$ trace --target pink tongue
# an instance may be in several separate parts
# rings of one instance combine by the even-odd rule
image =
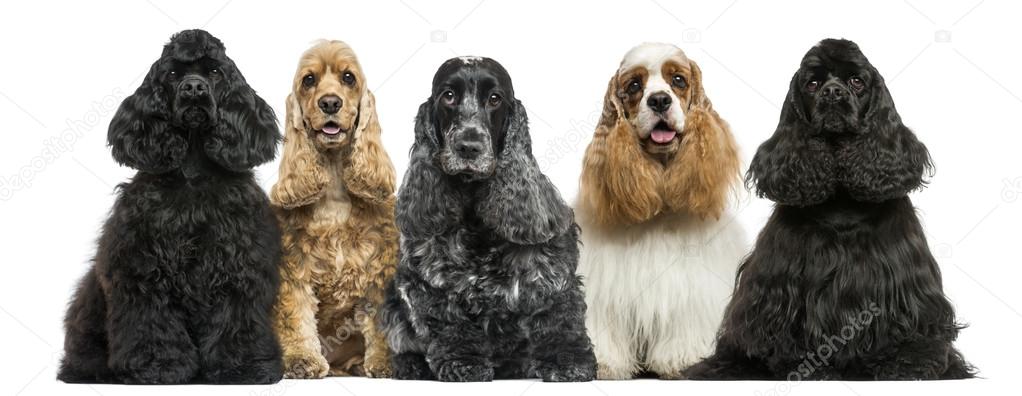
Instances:
[[[326,126],[322,129],[322,132],[327,134],[332,135],[336,134],[340,132],[340,128],[336,125],[331,124]]]
[[[675,131],[667,130],[662,130],[656,129],[651,132],[651,138],[654,142],[659,143],[666,143],[671,141],[675,137],[676,133]]]

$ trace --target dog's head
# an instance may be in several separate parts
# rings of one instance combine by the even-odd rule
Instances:
[[[323,149],[337,148],[348,143],[353,129],[358,122],[362,100],[368,90],[362,69],[354,52],[348,45],[340,41],[322,41],[305,52],[301,58],[293,82],[289,103],[291,107],[290,121],[294,127],[308,132],[316,147]]]
[[[573,223],[573,212],[562,200],[558,191],[540,169],[532,153],[526,109],[514,94],[509,74],[500,64],[490,58],[462,57],[448,60],[439,68],[434,78],[431,96],[419,107],[415,127],[415,141],[397,205],[397,225],[406,237],[426,237],[446,232],[453,227],[466,227],[465,213],[474,213],[475,219],[508,241],[521,244],[533,244],[546,241],[567,231]]]
[[[473,180],[489,177],[494,172],[516,104],[512,83],[507,71],[497,62],[489,58],[473,57],[460,57],[451,59],[442,64],[433,78],[432,91],[429,101],[439,149],[437,161],[445,173]]]
[[[802,61],[791,88],[793,94],[797,96],[797,109],[806,120],[822,133],[829,134],[855,133],[862,131],[863,125],[870,108],[884,106],[883,99],[886,89],[879,74],[862,53],[856,44],[848,40],[826,39],[809,50]]]
[[[693,103],[702,100],[701,73],[695,62],[687,58],[683,51],[673,45],[657,43],[646,43],[633,48],[624,57],[612,83],[612,96],[621,103],[624,116],[632,126],[646,152],[666,162],[678,151],[683,139],[682,133],[685,127],[687,114],[692,108]]]
[[[220,40],[203,30],[185,30],[174,35],[164,47],[161,58],[154,62],[140,87],[121,104],[110,125],[107,138],[117,161],[141,170],[153,170],[152,162],[161,162],[160,170],[164,171],[176,167],[165,160],[170,154],[195,149],[202,149],[207,156],[224,167],[233,170],[244,170],[272,159],[275,155],[279,135],[273,110],[249,86],[233,61],[226,55],[224,46]]]
[[[703,88],[702,73],[698,65],[687,57],[681,49],[669,44],[646,43],[629,50],[608,85],[600,123],[586,152],[580,184],[580,203],[596,222],[609,225],[630,224],[647,220],[662,212],[688,213],[704,218],[719,217],[727,204],[727,193],[734,185],[738,175],[738,153],[729,126],[715,111]]]
[[[753,159],[746,177],[746,183],[761,195],[787,205],[804,206],[819,204],[839,193],[864,201],[879,201],[904,195],[925,184],[925,177],[933,171],[928,150],[903,123],[882,76],[852,41],[840,39],[825,39],[808,50],[791,80],[778,125],[772,137],[761,145]]]

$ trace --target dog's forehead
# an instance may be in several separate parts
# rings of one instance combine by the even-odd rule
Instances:
[[[357,57],[352,49],[345,42],[336,41],[321,41],[304,52],[299,62],[299,69],[316,67],[338,69],[337,71],[342,71],[339,69],[352,69],[356,72],[360,71],[360,66]]]
[[[628,51],[622,60],[619,71],[624,71],[639,67],[645,68],[650,71],[658,72],[662,68],[663,64],[669,61],[674,61],[680,64],[687,64],[688,60],[684,52],[679,48],[673,45],[664,43],[645,43],[637,46]]]
[[[438,88],[443,85],[457,79],[466,82],[478,82],[488,80],[492,80],[502,87],[509,91],[513,89],[511,80],[509,74],[500,63],[490,58],[475,56],[463,56],[449,59],[442,64],[434,77],[434,88]]]
[[[801,66],[804,68],[810,68],[823,67],[829,70],[843,70],[863,68],[869,65],[869,61],[854,42],[848,40],[838,39],[825,39],[815,45],[808,51],[804,57]]]
[[[204,30],[196,29],[191,30],[184,30],[173,35],[170,40],[165,46],[163,52],[164,57],[174,59],[181,62],[193,62],[204,57],[216,58],[225,57],[225,48],[222,42],[217,38]]]

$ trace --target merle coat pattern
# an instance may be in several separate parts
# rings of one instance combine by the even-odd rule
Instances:
[[[952,344],[960,330],[952,306],[943,292],[940,269],[929,250],[923,230],[907,194],[922,187],[932,168],[927,149],[902,122],[882,77],[851,41],[828,39],[813,47],[803,58],[800,70],[794,74],[775,134],[761,145],[753,160],[747,178],[760,195],[776,202],[775,210],[739,272],[737,288],[727,310],[712,355],[688,370],[687,375],[694,379],[880,380],[969,378],[975,374]]]
[[[578,229],[572,213],[550,181],[540,171],[532,154],[525,109],[515,97],[508,73],[493,59],[453,58],[442,65],[435,75],[431,97],[419,107],[410,164],[397,202],[397,224],[402,235],[399,266],[383,308],[382,323],[394,353],[392,363],[395,378],[452,381],[487,381],[496,378],[541,378],[545,381],[587,381],[595,377],[596,361],[584,325],[585,306],[579,277],[575,275],[578,257]]]
[[[209,383],[273,383],[282,377],[280,349],[271,327],[270,315],[278,285],[279,233],[266,196],[254,179],[251,168],[274,158],[279,135],[273,110],[250,88],[218,39],[199,29],[174,34],[136,92],[124,100],[109,126],[108,142],[116,162],[139,170],[129,182],[120,185],[114,207],[102,230],[93,266],[81,282],[66,315],[65,353],[57,378],[66,382],[111,382],[144,384]]]

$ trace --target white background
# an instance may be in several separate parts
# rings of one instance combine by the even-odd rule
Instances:
[[[290,2],[272,5],[238,1],[152,0],[97,4],[75,1],[16,1],[0,5],[0,113],[5,124],[0,152],[0,265],[0,388],[5,395],[182,393],[267,395],[328,394],[344,395],[485,393],[495,395],[630,394],[652,392],[761,395],[910,393],[1017,392],[1022,328],[1019,241],[1022,183],[1022,127],[1022,77],[1020,73],[1018,1],[803,1],[799,2],[639,0],[601,3],[579,2],[474,0],[437,2],[355,1]],[[938,169],[930,187],[912,196],[945,276],[945,289],[966,324],[957,345],[987,380],[934,383],[713,383],[637,381],[560,385],[523,381],[460,385],[353,379],[289,381],[269,387],[177,387],[69,386],[54,381],[63,336],[61,320],[74,283],[88,267],[99,228],[112,203],[114,186],[134,173],[113,163],[105,144],[106,127],[119,101],[134,90],[172,32],[202,26],[223,40],[249,82],[281,115],[299,54],[316,38],[344,39],[355,48],[377,100],[385,144],[400,175],[405,170],[417,105],[427,97],[433,72],[442,61],[456,55],[482,55],[497,59],[512,73],[517,95],[529,109],[535,154],[568,201],[574,200],[582,155],[596,122],[607,82],[627,49],[645,40],[679,44],[703,68],[706,91],[720,113],[732,124],[746,164],[757,146],[773,132],[791,76],[805,51],[823,37],[854,39],[885,76],[902,117],[930,149]],[[770,202],[754,198],[737,214],[754,236],[770,213]],[[276,178],[277,162],[258,169],[261,184],[268,188]]]

